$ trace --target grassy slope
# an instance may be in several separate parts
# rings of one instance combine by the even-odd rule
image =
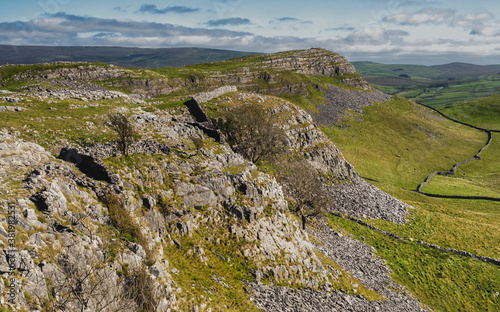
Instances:
[[[481,155],[481,160],[471,162],[459,167],[455,176],[449,177],[440,176],[432,179],[430,183],[424,188],[425,192],[449,195],[474,196],[500,197],[500,133],[493,133],[493,139],[491,145]]]
[[[379,181],[373,183],[381,189],[413,206],[407,225],[398,225],[387,221],[375,220],[369,221],[380,228],[390,231],[408,239],[420,240],[446,247],[455,248],[490,257],[500,258],[500,206],[498,202],[430,198],[407,189],[413,189],[430,173],[442,169],[450,169],[454,163],[471,157],[486,143],[487,134],[452,122],[421,106],[402,99],[398,99],[392,102],[373,105],[365,108],[363,116],[352,116],[340,126],[322,129],[340,147],[347,160],[353,164],[360,175]],[[331,222],[356,236],[363,235],[368,243],[375,247],[382,258],[386,260],[394,272],[393,277],[408,288],[435,311],[493,311],[500,303],[498,297],[493,296],[498,290],[500,271],[497,266],[435,250],[412,243],[402,243],[348,221],[333,217]],[[494,145],[483,153],[484,162],[473,162],[459,168],[467,171],[466,177],[473,183],[484,185],[492,192],[496,190],[498,155],[498,146]],[[438,189],[438,194],[444,190]]]
[[[486,202],[432,199],[403,189],[416,187],[427,174],[436,170],[448,169],[456,162],[472,156],[487,140],[484,134],[455,124],[443,119],[433,112],[418,105],[400,99],[393,102],[366,107],[362,122],[354,117],[346,121],[344,127],[324,129],[327,134],[342,148],[346,157],[362,175],[381,181],[377,186],[416,207],[407,225],[399,226],[389,222],[375,221],[378,226],[404,236],[498,258],[500,242],[497,234],[500,230],[498,219],[498,206]],[[437,310],[457,310],[461,307],[470,307],[470,311],[479,310],[477,306],[482,300],[489,303],[492,299],[483,294],[483,288],[490,292],[495,284],[496,271],[475,260],[466,265],[457,267],[462,274],[450,274],[455,286],[442,283],[439,274],[454,270],[444,270],[448,262],[442,262],[441,257],[430,251],[420,251],[412,247],[408,249],[397,243],[391,248],[383,249],[380,245],[392,243],[383,238],[379,238],[371,232],[364,234],[394,269],[396,279],[406,285],[423,300]],[[93,116],[89,119],[99,127],[91,132],[101,133],[95,140],[110,140],[110,135],[105,129],[99,116],[112,106],[111,102],[102,107],[71,110],[65,109],[72,101],[58,101],[50,105],[59,109],[53,112],[46,103],[34,101],[31,105],[36,108],[26,112],[2,113],[2,126],[8,126],[21,130],[27,119],[30,131],[23,131],[23,135],[30,136],[31,140],[48,144],[57,136],[74,141],[85,138],[85,128],[83,116]],[[188,69],[166,69],[157,72],[190,75],[193,70],[203,74],[219,69],[214,63]],[[428,277],[415,277],[405,273],[409,263],[414,263],[424,256],[428,258],[425,262],[412,268]],[[60,120],[55,117],[65,114],[71,115],[72,130],[67,132],[68,120]],[[222,69],[236,70],[239,64],[229,61]],[[171,260],[178,267],[185,265],[183,256]],[[162,108],[181,105],[178,101],[156,105]],[[452,294],[459,288],[466,289],[457,301]],[[203,279],[204,274],[195,274],[187,280]],[[356,230],[345,224],[340,224],[347,230],[357,234]],[[254,57],[247,57],[250,63]]]
[[[486,97],[458,103],[441,108],[440,111],[446,115],[457,120],[480,127],[493,130],[500,130],[500,95],[493,95],[495,96]]]
[[[403,99],[397,99],[388,103],[375,104],[364,109],[364,115],[358,119],[355,115],[339,127],[332,127],[323,129],[326,134],[341,148],[345,156],[362,176],[384,182],[394,186],[415,189],[431,173],[437,170],[450,169],[455,163],[471,157],[486,143],[487,135],[479,131],[473,130],[445,119],[429,109]]]
[[[435,311],[463,312],[478,311],[496,311],[500,303],[500,296],[494,296],[500,282],[499,270],[497,266],[419,245],[412,242],[401,242],[377,232],[368,229],[356,223],[337,217],[331,216],[330,221],[332,225],[341,227],[359,240],[362,235],[368,244],[375,247],[379,256],[386,260],[393,271],[393,277],[400,283],[407,286],[421,301],[429,306]]]
[[[102,101],[99,106],[92,107],[92,106],[73,109],[68,109],[73,104],[81,105],[82,102],[77,100],[52,101],[50,104],[44,101],[32,99],[30,106],[27,110],[19,112],[0,112],[1,119],[0,128],[10,128],[20,131],[21,137],[29,141],[36,142],[47,148],[53,148],[57,145],[68,141],[72,143],[83,144],[86,142],[96,142],[111,141],[113,137],[112,131],[103,125],[106,121],[106,116],[117,103],[110,100]],[[119,106],[132,108],[138,106],[133,104],[122,102]]]

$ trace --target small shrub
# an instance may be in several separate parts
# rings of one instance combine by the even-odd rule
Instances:
[[[138,137],[138,135],[129,119],[120,113],[115,113],[117,114],[112,114],[108,115],[109,120],[111,129],[117,133],[118,137],[118,148],[124,155],[128,155],[128,151],[129,147]]]
[[[139,311],[155,311],[156,307],[158,303],[155,295],[154,286],[154,282],[152,278],[148,273],[145,268],[140,268],[131,273],[128,285],[128,298],[134,300],[138,306]]]
[[[122,235],[128,234],[131,238],[135,239],[138,241],[142,240],[142,234],[138,226],[137,226],[128,212],[125,208],[124,199],[117,194],[113,192],[109,192],[106,196],[104,200],[105,204],[107,205],[112,226],[119,230]]]
[[[165,217],[169,216],[171,214],[172,210],[173,203],[171,199],[163,196],[161,196],[158,198],[157,205],[160,213]]]
[[[284,188],[285,194],[295,202],[291,206],[291,210],[301,218],[303,230],[305,230],[307,219],[313,217],[319,217],[324,214],[330,202],[330,198],[322,183],[316,174],[316,170],[303,159],[291,159],[287,160],[283,160],[278,163],[278,178]]]
[[[204,147],[204,143],[202,138],[194,137],[190,137],[190,139],[193,143],[196,149],[196,154],[199,154],[199,151]]]

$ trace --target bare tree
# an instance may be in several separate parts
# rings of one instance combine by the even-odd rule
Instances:
[[[115,270],[94,259],[89,259],[86,261],[75,261],[76,254],[71,257],[63,255],[58,255],[52,262],[47,269],[49,300],[45,305],[46,311],[130,311],[134,310],[134,301],[128,299],[117,282]],[[81,254],[76,258],[85,259],[85,255]]]
[[[255,163],[260,160],[269,159],[282,152],[285,146],[285,137],[284,133],[276,124],[276,118],[262,106],[257,104],[252,104],[248,105],[243,105],[228,112],[225,117],[225,122],[219,125],[225,133],[230,144],[235,152],[239,153],[251,161]]]
[[[110,122],[110,126],[113,131],[115,131],[118,136],[118,148],[124,155],[128,155],[128,149],[131,144],[137,139],[137,134],[131,122],[127,117],[120,113],[113,114],[109,114],[108,117]]]
[[[316,170],[303,159],[296,159],[280,160],[277,172],[279,180],[283,186],[286,194],[295,204],[293,212],[300,216],[303,228],[305,231],[306,223],[308,218],[321,216],[330,202],[330,198],[322,183],[316,174]]]

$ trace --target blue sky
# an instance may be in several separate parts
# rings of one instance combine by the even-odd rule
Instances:
[[[159,47],[201,47],[272,53],[285,50],[321,47],[340,53],[352,61],[366,60],[387,63],[438,64],[460,61],[482,64],[500,64],[500,1],[486,0],[467,1],[463,0],[335,0],[331,1],[321,0],[295,1],[275,0],[193,0],[189,1],[119,0],[24,0],[12,1],[3,0],[0,15],[0,44],[9,45],[100,46]]]

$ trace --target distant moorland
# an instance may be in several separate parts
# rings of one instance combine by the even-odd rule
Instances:
[[[500,93],[500,65],[488,65],[484,66],[462,63],[452,63],[444,65],[430,66],[413,65],[385,64],[366,62],[353,62],[356,69],[372,86],[388,94],[401,96],[421,104],[437,108],[463,101],[481,97],[485,97]]]
[[[81,62],[100,62],[107,63],[123,67],[150,68],[176,67],[201,63],[222,61],[227,59],[256,54],[258,53],[243,52],[223,50],[199,48],[172,48],[156,49],[134,48],[112,47],[60,47],[38,46],[22,46],[0,45],[0,66],[6,63],[11,64],[34,64],[48,62],[64,61]]]

